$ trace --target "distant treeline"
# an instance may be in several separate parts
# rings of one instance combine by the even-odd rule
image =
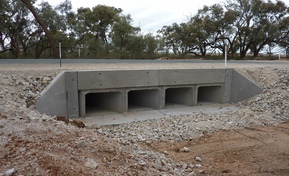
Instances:
[[[211,55],[224,55],[226,45],[229,58],[241,59],[249,55],[256,58],[261,52],[271,54],[275,47],[283,48],[286,52],[289,41],[289,9],[285,3],[281,1],[276,2],[257,0],[228,0],[221,4],[215,4],[211,6],[205,6],[201,9],[185,23],[176,23],[166,26],[154,33],[143,34],[140,28],[132,25],[133,18],[128,14],[123,14],[122,9],[114,7],[102,5],[98,5],[92,8],[79,8],[76,12],[72,10],[72,6],[70,0],[66,0],[55,7],[52,6],[47,2],[42,1],[39,5],[36,1],[23,0],[19,1],[11,0],[0,0],[0,58],[58,58],[59,44],[61,44],[62,58],[108,58],[131,59],[153,59],[163,57],[161,56],[180,58],[186,58],[199,56],[204,57]]]

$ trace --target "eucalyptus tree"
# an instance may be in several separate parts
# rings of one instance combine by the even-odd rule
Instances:
[[[46,24],[39,15],[33,5],[33,2],[30,0],[20,0],[23,2],[33,15],[36,20],[42,28],[44,30],[45,34],[45,35],[47,38],[50,44],[52,57],[55,58],[57,58],[57,51],[55,41],[53,39],[52,35],[49,30]]]
[[[198,13],[190,19],[189,24],[191,27],[191,42],[190,46],[191,50],[194,54],[198,54],[194,51],[192,50],[197,50],[202,56],[206,56],[207,50],[213,48],[217,37],[218,37],[219,33],[218,31],[220,30],[219,23],[222,21],[220,20],[223,10],[222,12],[222,8],[218,5],[214,5],[210,7],[208,6],[204,6],[203,9],[198,10]]]
[[[271,17],[270,18],[271,23],[275,25],[273,29],[271,29],[271,31],[274,35],[273,42],[271,45],[278,45],[279,47],[283,47],[288,49],[289,43],[289,7],[286,5],[281,1],[277,1],[275,5],[268,4],[268,9],[272,9],[272,14],[276,14]]]
[[[174,54],[185,54],[187,50],[187,46],[185,42],[185,41],[187,38],[187,32],[185,26],[188,24],[184,23],[180,24],[174,23],[172,25],[168,26],[163,26],[161,30],[158,31],[158,34],[162,37],[165,42],[165,44],[169,50],[173,51]]]
[[[149,33],[145,35],[144,36],[145,49],[144,51],[148,58],[153,58],[155,56],[158,46],[158,42],[156,38],[152,33]]]
[[[224,53],[224,46],[229,45],[233,53],[233,44],[235,40],[234,30],[232,30],[231,25],[235,19],[235,14],[231,11],[226,11],[223,6],[219,4],[215,4],[211,6],[205,6],[199,10],[197,14],[190,18],[188,22],[180,24],[174,23],[170,26],[164,26],[159,32],[165,41],[167,47],[171,48],[175,54],[186,54],[191,53],[197,55],[205,56],[208,50],[220,49]]]
[[[275,39],[274,43],[278,44],[281,48],[282,47],[286,49],[287,57],[289,54],[289,16],[287,16],[283,18],[281,22],[280,20],[279,26],[280,25],[278,32],[279,32],[279,37]]]
[[[86,15],[92,11],[88,8],[82,8],[82,7],[76,10],[78,11],[75,13],[70,13],[67,17],[67,24],[69,27],[71,31],[69,35],[72,37],[74,37],[76,40],[75,45],[84,44],[85,40],[84,41],[85,37],[89,38],[94,37],[92,38],[96,38],[91,35],[92,36],[87,36],[89,35],[89,31],[87,26],[86,23]]]
[[[98,5],[92,8],[82,8],[84,7],[79,8],[75,14],[71,13],[68,16],[68,23],[71,27],[72,31],[70,35],[74,36],[76,40],[76,44],[79,45],[84,46],[84,50],[89,50],[85,52],[90,56],[93,52],[97,58],[96,54],[105,53],[105,51],[108,55],[111,40],[109,35],[112,30],[114,24],[120,19],[120,15],[122,11],[122,9],[109,6],[102,5]],[[92,43],[93,40],[96,43]]]
[[[259,52],[267,45],[273,46],[274,44],[274,40],[278,38],[279,38],[279,34],[278,30],[281,29],[279,24],[282,20],[282,18],[286,15],[286,11],[287,7],[284,3],[278,2],[278,4],[275,4],[269,1],[266,3],[259,0],[254,2],[255,3],[253,7],[254,17],[253,19],[254,23],[252,26],[252,31],[253,29],[252,35],[254,36],[250,37],[253,39],[252,46],[251,44],[250,49],[253,53],[254,57],[258,56]]]
[[[127,55],[126,57],[130,59],[134,59],[139,58],[137,59],[146,58],[143,54],[144,54],[145,46],[143,35],[133,35],[129,37],[129,42],[127,48],[128,48],[127,51],[128,49]]]
[[[233,10],[237,13],[236,18],[234,25],[236,29],[237,37],[239,46],[240,56],[243,59],[249,51],[253,52],[254,56],[257,56],[262,49],[267,45],[271,45],[279,36],[280,27],[280,23],[285,19],[288,12],[287,9],[289,8],[281,1],[277,1],[276,3],[269,1],[266,2],[261,0],[228,0],[226,8],[229,10]]]
[[[197,14],[193,18],[195,23],[191,25],[195,24],[197,33],[196,35],[201,39],[200,41],[203,47],[202,46],[201,50],[206,50],[206,48],[213,50],[220,50],[224,55],[225,51],[225,46],[229,46],[228,47],[233,56],[235,52],[235,48],[234,44],[237,36],[234,29],[232,25],[235,20],[236,16],[235,12],[230,10],[226,11],[226,9],[220,4],[215,4],[211,6],[204,6],[203,9],[199,10]]]
[[[54,14],[54,18],[53,22],[57,24],[54,30],[53,31],[53,37],[55,41],[61,42],[61,46],[65,48],[62,49],[67,53],[69,53],[69,57],[75,57],[78,50],[82,46],[78,44],[73,27],[71,22],[76,20],[75,19],[75,13],[72,8],[72,5],[70,0],[64,0],[64,1],[57,5],[50,13],[51,15]]]
[[[118,20],[113,24],[112,29],[109,36],[111,37],[113,46],[114,46],[116,52],[119,53],[119,57],[122,59],[127,52],[136,52],[132,50],[131,49],[129,43],[133,41],[131,41],[131,37],[137,35],[137,34],[140,30],[140,28],[132,26],[132,19],[130,15],[121,15],[123,16],[119,16]]]
[[[5,0],[0,0],[3,2],[1,2],[3,6],[1,6],[0,16],[0,32],[1,38],[0,36],[1,53],[5,52],[10,51],[13,56],[17,58],[24,57],[25,57],[30,46],[29,45],[29,41],[33,33],[32,30],[32,25],[31,16],[29,16],[29,10],[23,6],[22,2],[17,1]]]
[[[159,31],[162,35],[166,42],[166,45],[172,49],[175,54],[183,54],[192,53],[198,55],[205,56],[208,50],[220,49],[224,53],[224,46],[229,45],[233,53],[233,44],[236,38],[236,34],[235,36],[231,26],[231,25],[235,19],[235,14],[231,11],[225,11],[224,7],[219,4],[215,4],[211,6],[205,6],[199,10],[197,14],[190,18],[188,22],[186,23],[177,24],[175,23],[170,26],[165,26]]]
[[[64,0],[64,1],[57,5],[54,9],[57,13],[58,15],[56,16],[58,19],[59,24],[58,29],[60,27],[61,30],[65,32],[71,32],[66,30],[70,30],[71,25],[70,27],[68,24],[68,22],[73,15],[75,15],[72,9],[72,5],[70,0]]]
[[[9,32],[8,28],[9,26],[13,26],[13,21],[10,20],[13,15],[12,11],[12,7],[10,5],[10,1],[8,0],[0,0],[0,5],[1,3],[0,10],[0,54],[9,51],[9,46],[7,46],[7,42],[8,43],[10,39],[9,38]]]
[[[102,5],[97,5],[91,9],[89,8],[79,8],[78,11],[77,17],[79,20],[80,24],[78,24],[80,28],[81,28],[83,32],[93,35],[96,39],[100,39],[104,45],[108,43],[108,35],[111,30],[112,25],[118,20],[119,16],[119,14],[123,11],[119,8],[118,8]]]
[[[286,19],[288,18],[287,10],[288,8],[283,2],[279,1],[275,3],[271,2],[272,1],[264,2],[259,0],[255,0],[253,7],[254,17],[253,19],[254,23],[252,26],[251,30],[253,30],[252,34],[253,36],[251,37],[253,41],[251,47],[250,45],[250,49],[252,52],[254,57],[258,56],[259,52],[266,46],[268,46],[272,47],[278,43],[274,42],[279,39],[281,35],[281,31],[288,30],[288,26],[289,25],[288,21],[285,27],[283,23],[286,23]]]
[[[197,15],[191,18],[188,24],[190,27],[190,32],[186,33],[189,35],[189,39],[190,39],[188,44],[189,48],[189,52],[194,54],[197,55],[205,56],[207,52],[208,47],[212,45],[213,44],[212,41],[210,41],[211,34],[210,27],[211,24],[208,25],[208,21],[209,21],[207,17],[203,17],[199,15],[201,14],[197,14]]]
[[[35,12],[36,12],[38,17],[42,20],[50,34],[52,38],[52,42],[54,43],[56,47],[58,42],[64,43],[61,45],[66,47],[65,48],[65,49],[70,50],[71,47],[67,47],[70,45],[68,42],[71,42],[71,38],[69,38],[70,29],[68,25],[68,14],[73,13],[72,10],[71,2],[69,0],[65,0],[65,1],[61,3],[55,7],[51,6],[48,2],[42,2],[38,4],[37,8],[35,8]],[[34,29],[33,29],[35,32],[33,41],[31,41],[31,44],[35,45],[34,49],[35,55],[36,58],[43,57],[50,57],[50,52],[46,52],[49,48],[51,51],[51,44],[49,40],[46,36],[44,31],[40,24],[36,21],[34,25]],[[56,56],[51,57],[56,58],[58,54],[56,53]],[[57,52],[57,48],[56,48],[56,52]]]

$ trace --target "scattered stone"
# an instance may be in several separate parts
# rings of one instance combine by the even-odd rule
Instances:
[[[197,175],[193,172],[192,172],[187,175],[189,176],[195,176]]]
[[[169,152],[165,150],[162,152],[166,155],[169,155]]]
[[[100,129],[101,127],[101,126],[97,124],[94,124],[88,127],[91,129]]]
[[[163,165],[162,167],[161,163],[155,163],[152,165],[153,167],[154,168],[161,171],[163,169]]]
[[[202,162],[202,159],[200,157],[196,157],[195,160],[199,162]]]
[[[97,129],[98,134],[99,133],[102,134],[102,129],[100,128],[101,129]]]
[[[203,166],[201,164],[197,164],[195,165],[197,168],[201,168]]]
[[[77,143],[76,147],[79,148],[83,148],[87,145],[86,144],[84,141],[80,141],[82,142]]]
[[[185,147],[184,147],[180,149],[179,148],[179,152],[189,152],[189,148]]]
[[[85,164],[86,167],[93,169],[97,169],[98,165],[93,159],[89,158],[87,158]]]
[[[207,173],[203,170],[199,170],[199,173],[203,174]]]
[[[182,169],[185,170],[186,170],[188,166],[185,162],[182,166]]]
[[[4,123],[2,122],[0,122],[0,129],[5,127]]]
[[[49,77],[44,77],[42,81],[42,82],[46,84],[50,82],[51,80],[51,78]]]
[[[140,161],[139,162],[140,167],[141,166],[145,166],[146,164],[146,162],[142,160]]]
[[[191,169],[194,169],[194,165],[193,164],[189,164],[189,166],[187,166]]]
[[[16,169],[14,168],[7,170],[4,174],[4,176],[11,176],[16,173]]]
[[[35,113],[31,111],[27,116],[27,118],[31,120],[35,120],[39,118],[35,115]]]

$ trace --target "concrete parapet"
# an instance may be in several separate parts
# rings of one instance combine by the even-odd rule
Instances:
[[[159,81],[158,85],[163,86],[170,85],[168,86],[177,85],[188,85],[205,84],[220,83],[224,83],[225,81],[225,70],[223,69],[179,69],[177,70],[159,70]]]
[[[102,89],[120,88],[131,87],[136,87],[157,86],[158,84],[158,77],[159,72],[155,70],[124,70],[120,71],[79,71],[78,74],[78,89],[81,90]]]

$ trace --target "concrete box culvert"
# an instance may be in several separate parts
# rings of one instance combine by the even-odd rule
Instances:
[[[202,102],[223,103],[242,101],[262,92],[261,88],[253,82],[238,72],[233,69],[166,69],[162,70],[123,70],[97,71],[70,71],[62,72],[54,78],[47,88],[42,91],[41,95],[36,104],[36,108],[39,112],[51,115],[64,116],[68,118],[86,117],[87,115],[96,114],[102,111],[110,111],[120,113],[133,110],[137,107],[148,109],[162,109],[171,103],[183,105],[192,106]]]
[[[203,85],[201,86],[197,86],[197,104],[204,103],[222,103],[224,102],[223,97],[223,86],[221,85]]]
[[[160,98],[160,94],[161,94],[159,89],[140,89],[138,90],[131,90],[127,92],[128,101],[127,102],[128,107],[128,111],[142,110],[151,109],[160,109],[161,107]]]
[[[89,93],[85,95],[85,99],[86,115],[91,115],[95,114],[109,111],[118,112],[122,112],[122,108],[118,106],[122,103],[122,99],[123,97],[121,92],[100,92],[98,93]]]
[[[194,87],[173,87],[169,88],[166,88],[165,91],[165,106],[166,108],[173,107],[176,105],[181,105],[192,106],[195,104],[194,99]]]
[[[80,117],[93,116],[101,114],[114,112],[117,113],[121,113],[126,111],[126,107],[125,106],[126,100],[125,91],[123,90],[82,90],[78,92],[79,96],[79,110],[80,114],[79,115]]]

